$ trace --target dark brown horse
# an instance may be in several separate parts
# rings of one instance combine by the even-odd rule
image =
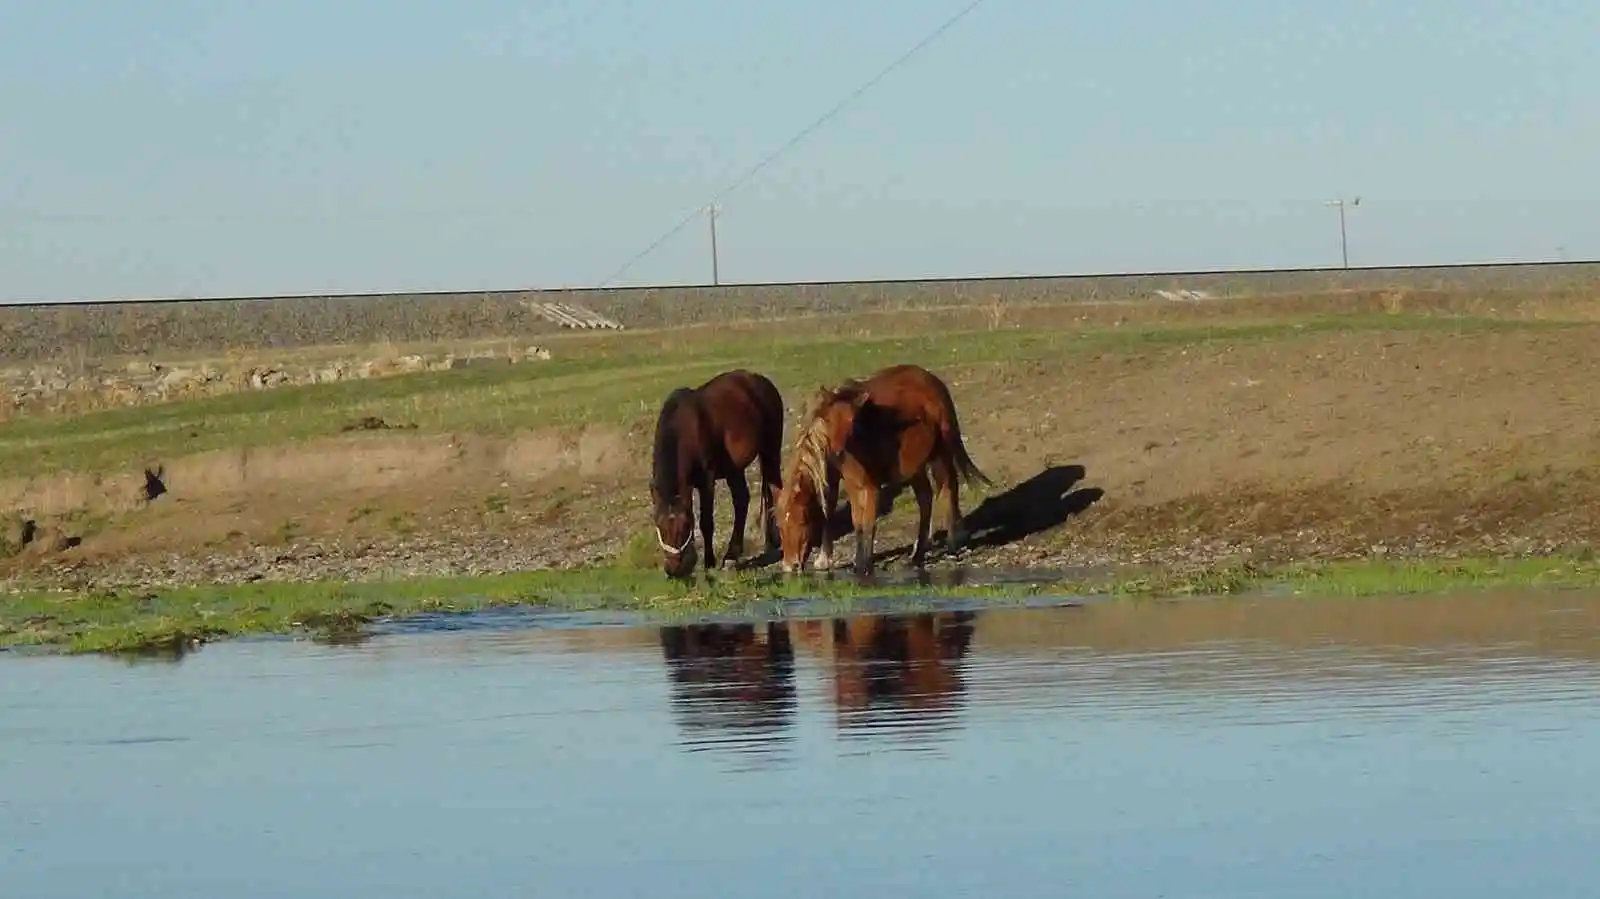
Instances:
[[[782,483],[780,468],[784,415],[781,394],[769,379],[752,371],[736,370],[719,374],[697,388],[677,388],[668,395],[659,412],[654,441],[651,488],[656,539],[663,554],[663,569],[669,577],[688,577],[695,566],[691,492],[698,492],[700,525],[707,569],[717,565],[713,539],[714,484],[718,479],[727,483],[733,504],[733,530],[724,556],[730,565],[742,557],[750,491],[745,472],[751,462],[759,459],[762,482],[761,513],[768,551],[778,544],[773,508]]]
[[[668,674],[671,706],[688,744],[707,747],[735,741],[769,750],[790,739],[786,732],[793,726],[797,703],[792,640],[788,624],[782,620],[766,623],[763,634],[754,624],[693,624],[661,627],[660,640]]]
[[[919,525],[911,563],[920,567],[926,559],[934,498],[942,492],[947,504],[946,548],[953,552],[966,542],[959,505],[959,480],[993,483],[975,466],[965,447],[954,402],[946,385],[936,375],[916,365],[897,365],[880,370],[864,381],[851,379],[835,389],[821,388],[796,444],[795,458],[778,500],[783,571],[802,569],[812,547],[820,543],[817,566],[824,569],[832,565],[832,536],[828,525],[836,504],[840,479],[848,490],[856,539],[855,573],[871,573],[879,488],[910,483],[919,506]]]

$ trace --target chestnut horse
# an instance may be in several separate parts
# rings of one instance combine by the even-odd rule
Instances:
[[[975,614],[968,612],[867,616],[831,619],[831,648],[835,709],[839,725],[873,720],[874,706],[894,705],[926,712],[952,712],[964,689],[959,664],[970,648]]]
[[[780,468],[784,414],[781,394],[767,377],[743,369],[719,374],[697,388],[676,388],[667,396],[659,412],[654,439],[651,490],[656,535],[664,572],[670,577],[688,577],[695,566],[691,492],[698,492],[700,529],[703,537],[706,568],[714,568],[717,562],[713,541],[714,484],[718,479],[727,483],[733,504],[733,529],[725,555],[727,563],[735,563],[742,554],[750,493],[745,471],[758,458],[762,480],[761,510],[768,551],[778,544],[774,505],[781,486]]]
[[[832,565],[832,535],[828,525],[837,501],[840,480],[848,490],[857,548],[854,571],[862,576],[871,572],[880,487],[911,484],[919,507],[918,531],[911,563],[920,568],[926,559],[933,503],[939,493],[946,497],[946,548],[953,553],[965,542],[959,503],[959,480],[993,483],[971,460],[963,441],[955,405],[946,385],[936,375],[916,365],[897,365],[880,370],[864,381],[851,379],[835,389],[821,388],[796,444],[795,458],[778,500],[783,571],[802,569],[812,547],[820,543],[816,567],[826,568]]]

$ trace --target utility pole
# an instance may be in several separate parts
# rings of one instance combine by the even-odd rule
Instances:
[[[1326,201],[1324,205],[1338,207],[1342,260],[1344,268],[1349,269],[1348,248],[1346,226],[1346,201],[1342,198]],[[1361,198],[1357,195],[1348,205],[1353,207],[1359,205]]]
[[[720,285],[720,280],[716,221],[719,210],[715,204],[710,204],[706,208],[709,226],[710,245],[713,285]]]

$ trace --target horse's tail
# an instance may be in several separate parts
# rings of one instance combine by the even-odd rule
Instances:
[[[976,481],[993,488],[994,482],[974,463],[965,446],[955,404],[946,387],[943,391],[947,413],[943,436],[951,451],[959,475],[968,482]]]

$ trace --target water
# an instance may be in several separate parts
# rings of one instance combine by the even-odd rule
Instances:
[[[1389,600],[1204,600],[791,623],[786,632],[756,625],[714,657],[715,633],[620,626],[406,629],[354,646],[245,641],[208,647],[178,663],[0,657],[0,880],[14,897],[630,896],[1417,897],[1591,895],[1600,869],[1600,598],[1562,593]]]

